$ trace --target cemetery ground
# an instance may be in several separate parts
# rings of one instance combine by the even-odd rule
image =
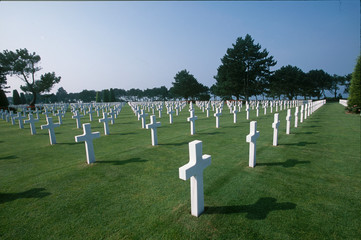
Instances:
[[[256,120],[260,136],[257,141],[257,164],[255,168],[248,168],[249,145],[246,141],[250,123],[246,119],[245,106],[238,115],[238,122],[233,124],[233,116],[225,105],[220,121],[220,128],[216,128],[213,112],[209,118],[196,106],[196,135],[190,135],[188,106],[175,117],[173,124],[169,124],[169,118],[164,108],[162,118],[156,118],[162,123],[158,131],[158,146],[151,146],[150,130],[143,129],[128,105],[124,106],[114,125],[109,124],[110,135],[104,136],[103,125],[95,113],[91,126],[93,132],[100,131],[101,137],[94,140],[96,163],[88,165],[86,161],[84,143],[75,143],[74,136],[83,134],[82,128],[78,129],[71,113],[67,112],[61,126],[55,129],[57,144],[50,145],[47,130],[40,130],[40,125],[47,123],[43,115],[36,125],[38,134],[31,136],[28,123],[21,129],[0,119],[0,239],[229,239],[361,239],[361,176],[360,153],[360,115],[345,114],[343,106],[337,103],[328,103],[315,112],[295,129],[292,117],[291,134],[286,136],[286,111],[280,111],[279,146],[272,146],[273,131],[272,127],[273,115],[268,110],[265,116],[261,110],[258,119],[253,109],[249,120]],[[204,213],[198,218],[190,215],[190,182],[179,179],[178,168],[189,162],[188,143],[194,140],[203,140],[203,154],[212,155],[211,165],[204,170]],[[82,123],[89,123],[89,116],[82,117]]]

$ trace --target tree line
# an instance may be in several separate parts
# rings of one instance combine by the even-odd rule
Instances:
[[[306,73],[296,66],[286,65],[275,71],[270,70],[278,63],[260,44],[255,42],[248,33],[244,38],[237,38],[236,43],[226,50],[226,54],[221,59],[221,63],[214,78],[216,82],[210,88],[202,84],[186,69],[179,71],[174,77],[171,89],[164,86],[143,90],[134,88],[127,90],[117,88],[105,89],[101,91],[89,90],[84,90],[78,93],[68,93],[64,88],[60,87],[55,94],[48,94],[54,85],[60,82],[61,76],[56,76],[54,72],[41,75],[39,80],[34,78],[36,72],[42,70],[38,65],[41,58],[35,53],[31,53],[26,49],[19,49],[14,52],[5,50],[0,54],[0,105],[3,106],[7,100],[5,94],[7,87],[6,75],[16,75],[26,84],[21,87],[20,102],[18,96],[18,92],[13,92],[13,103],[23,103],[25,98],[26,103],[33,105],[38,101],[43,102],[71,102],[78,101],[89,102],[93,101],[100,102],[155,100],[183,99],[188,100],[209,100],[211,96],[226,99],[248,100],[252,97],[259,97],[275,99],[287,99],[291,100],[301,96],[305,99],[326,97],[326,91],[330,91],[337,98],[337,93],[341,85],[345,86],[345,92],[348,92],[352,76],[351,73],[345,76],[331,75],[320,69],[311,70]]]

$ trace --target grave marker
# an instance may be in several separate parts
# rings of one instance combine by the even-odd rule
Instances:
[[[203,181],[203,170],[211,164],[211,155],[202,155],[202,141],[196,140],[189,143],[189,163],[179,168],[179,178],[183,180],[188,180],[190,177],[191,199],[191,214],[194,216],[199,217],[204,210],[204,204]]]
[[[29,118],[28,120],[24,120],[25,125],[26,124],[30,124],[31,135],[35,135],[36,133],[35,122],[39,122],[39,119],[35,119],[33,118],[33,114],[29,113]]]
[[[257,122],[255,121],[251,121],[250,124],[250,131],[249,135],[246,136],[246,142],[250,143],[249,148],[249,167],[255,167],[256,163],[256,142],[258,138],[260,135],[259,131],[257,131]]]
[[[156,122],[156,117],[155,115],[151,115],[150,118],[150,124],[148,124],[146,125],[146,129],[151,129],[151,134],[152,146],[158,145],[157,144],[157,128],[161,126],[161,124],[160,122]]]
[[[197,116],[194,116],[194,111],[192,108],[190,111],[190,117],[187,118],[187,121],[190,122],[190,127],[191,135],[194,135],[195,133],[195,120],[197,120]]]
[[[83,134],[78,136],[75,136],[75,142],[85,142],[86,153],[87,161],[88,164],[96,162],[95,161],[95,156],[94,152],[93,139],[101,137],[99,132],[96,132],[92,133],[91,130],[91,124],[89,123],[85,123],[87,124],[83,124]]]
[[[49,138],[50,142],[51,145],[56,144],[56,139],[55,135],[54,128],[58,127],[61,125],[58,123],[53,123],[52,118],[53,117],[48,117],[47,120],[47,125],[41,125],[41,129],[43,130],[44,129],[48,129],[49,134]]]
[[[290,125],[291,127],[290,121],[292,117],[291,114],[291,109],[289,109],[287,110],[286,123],[286,134],[290,134]]]
[[[276,113],[274,115],[274,122],[272,124],[272,128],[274,129],[273,134],[273,146],[277,146],[278,144],[278,130],[280,123],[279,119],[279,115],[280,114]]]
[[[109,135],[109,128],[108,123],[110,120],[108,117],[108,115],[105,111],[103,114],[103,118],[101,119],[99,119],[100,124],[102,121],[104,124],[104,133],[105,135]]]

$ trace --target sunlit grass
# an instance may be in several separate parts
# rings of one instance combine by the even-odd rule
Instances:
[[[257,120],[260,134],[257,144],[257,168],[248,168],[248,146],[246,136],[249,132],[249,122],[245,118],[244,108],[238,115],[238,124],[233,124],[233,117],[226,107],[220,119],[220,128],[215,128],[215,117],[206,118],[206,114],[197,108],[196,135],[190,136],[190,126],[186,119],[189,115],[187,108],[174,118],[174,123],[169,125],[169,119],[164,110],[162,119],[157,119],[162,125],[158,130],[158,146],[151,147],[150,130],[143,129],[129,107],[125,106],[113,125],[109,125],[110,135],[104,136],[103,127],[94,116],[91,130],[101,132],[101,138],[94,140],[96,163],[91,165],[86,164],[84,143],[75,143],[74,136],[82,134],[82,129],[77,129],[75,122],[68,111],[61,127],[55,129],[58,144],[50,146],[47,130],[40,130],[40,125],[46,123],[43,115],[37,126],[37,135],[31,136],[29,124],[22,130],[2,120],[0,122],[0,239],[11,239],[191,239],[219,238],[228,239],[356,239],[361,235],[361,211],[360,116],[344,114],[343,106],[335,103],[323,106],[296,129],[292,127],[290,136],[285,134],[286,111],[280,112],[279,147],[272,146],[272,130],[273,114],[255,116],[255,112],[251,111],[251,120]],[[203,154],[212,155],[212,163],[204,172],[205,213],[198,218],[190,216],[190,182],[179,179],[177,169],[188,162],[188,142],[198,139],[203,141]],[[82,123],[89,122],[89,117],[84,117]]]

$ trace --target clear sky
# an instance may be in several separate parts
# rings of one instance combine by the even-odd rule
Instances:
[[[331,74],[345,75],[353,71],[357,57],[360,53],[360,0],[341,0],[339,1],[268,1],[188,2],[177,1],[163,2],[132,1],[90,2],[0,2],[0,51],[24,48],[41,56],[42,73],[53,72],[62,77],[61,82],[54,86],[53,93],[61,86],[68,92],[79,92],[83,90],[99,90],[111,88],[138,88],[143,89],[163,86],[170,87],[176,73],[186,68],[201,83],[210,87],[215,81],[213,77],[216,73],[222,58],[238,37],[244,37],[248,34],[272,55],[278,63],[273,70],[289,64],[300,68],[305,72],[314,69],[322,69]],[[8,77],[9,90],[18,89],[22,83],[18,78]]]

